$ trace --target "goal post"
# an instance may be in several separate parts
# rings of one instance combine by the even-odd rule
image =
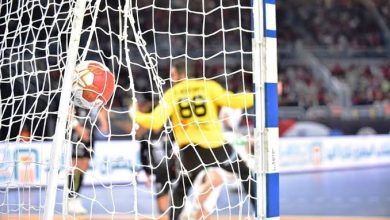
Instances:
[[[86,60],[94,60],[104,64],[115,75],[115,89],[113,97],[103,108],[107,113],[107,127],[98,122],[98,111],[89,111],[84,115],[76,115],[84,132],[90,130],[89,135],[97,140],[90,151],[93,155],[85,172],[80,169],[85,181],[77,195],[88,214],[84,218],[122,219],[157,219],[167,216],[171,210],[182,208],[181,219],[206,218],[211,215],[217,219],[255,218],[261,220],[279,220],[279,186],[276,22],[276,0],[270,0],[141,0],[68,0],[26,1],[9,0],[0,5],[0,215],[13,219],[37,219],[77,218],[77,214],[68,212],[66,203],[69,192],[67,188],[68,174],[71,169],[70,156],[80,143],[81,133],[74,140],[73,122],[72,86],[77,63]],[[218,121],[194,122],[189,116],[203,117],[206,110],[206,104],[197,96],[177,100],[174,104],[188,120],[174,127],[170,118],[159,131],[139,126],[129,117],[131,103],[138,103],[141,112],[150,112],[158,104],[164,105],[164,94],[180,81],[170,75],[177,60],[184,60],[188,78],[195,78],[201,82],[215,81],[223,90],[254,95],[254,107],[235,109],[232,104],[211,109],[218,117]],[[228,161],[216,161],[212,166],[201,164],[198,179],[191,179],[186,187],[182,205],[172,206],[172,200],[180,175],[189,177],[194,170],[186,170],[180,155],[186,152],[177,142],[175,130],[179,127],[184,130],[189,126],[203,127],[202,123],[220,125],[223,132],[222,149],[227,152],[233,149]],[[160,211],[159,198],[167,194],[171,202],[169,207]],[[231,168],[244,163],[250,172],[244,178],[240,170]],[[245,188],[253,182],[256,186],[255,196]],[[93,122],[90,128],[86,123],[87,119]],[[256,200],[256,207],[252,207],[251,200]],[[203,135],[207,132],[200,128],[199,133]],[[25,127],[29,135],[23,134]]]
[[[253,28],[254,32],[253,37],[253,68],[256,105],[255,152],[256,157],[261,159],[256,170],[258,196],[262,200],[257,204],[258,216],[259,219],[279,219],[280,212],[279,209],[279,152],[278,139],[279,135],[278,130],[278,102],[277,59],[277,53],[276,10],[276,0],[253,0]]]
[[[50,220],[54,219],[54,211],[56,199],[59,175],[61,166],[60,162],[63,149],[66,145],[66,127],[69,126],[69,114],[71,103],[71,95],[74,76],[78,55],[78,51],[86,4],[86,0],[76,0],[75,5],[71,13],[73,14],[73,20],[69,42],[69,48],[67,55],[67,59],[64,72],[61,96],[58,109],[56,127],[51,149],[48,178],[46,189],[46,193],[43,220]],[[66,181],[63,188],[67,187]],[[64,190],[65,193],[68,190]]]

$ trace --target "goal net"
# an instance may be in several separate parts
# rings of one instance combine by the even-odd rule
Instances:
[[[75,218],[82,215],[87,219],[152,219],[167,218],[174,212],[174,219],[238,218],[278,219],[279,213],[278,204],[277,93],[275,1],[191,0],[45,0],[35,1],[1,0],[0,5],[0,215],[6,219],[48,219]],[[131,115],[137,110],[128,107],[138,105],[138,112],[151,113],[157,105],[167,107],[165,93],[180,82],[171,75],[178,61],[183,61],[187,77],[205,83],[212,80],[224,90],[239,94],[253,94],[254,103],[238,108],[235,103],[217,104],[215,99],[198,100],[198,96],[174,103],[184,118],[190,118],[202,135],[206,132],[199,123],[204,113],[214,111],[216,118],[200,122],[221,128],[222,137],[219,151],[211,151],[209,145],[194,143],[184,146],[177,142],[178,125],[183,130],[192,125],[184,122],[174,123],[172,114],[160,128],[152,129],[137,123]],[[115,75],[115,90],[113,96],[106,105],[88,110],[76,108],[72,101],[72,81],[77,78],[76,64],[86,60],[93,60],[104,64]],[[194,161],[204,162],[201,154],[209,155],[212,162],[201,163],[193,169],[187,169],[189,148],[193,149]],[[176,198],[180,190],[179,184],[183,189],[183,198]],[[216,108],[208,109],[209,104]],[[198,153],[203,150],[209,153]]]

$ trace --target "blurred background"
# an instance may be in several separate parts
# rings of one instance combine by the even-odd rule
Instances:
[[[285,174],[281,176],[281,214],[290,215],[338,216],[363,216],[367,219],[371,216],[390,216],[389,162],[390,132],[390,2],[378,0],[371,1],[329,0],[306,1],[302,0],[277,1],[278,48],[279,104],[279,118],[281,161],[281,169]]]
[[[280,136],[291,136],[375,134],[388,134],[390,130],[390,64],[389,59],[390,55],[390,3],[385,0],[366,1],[362,0],[318,0],[307,2],[303,0],[277,1],[279,101]],[[147,44],[147,49],[158,62],[158,73],[165,82],[169,81],[170,60],[187,54],[193,62],[197,76],[212,77],[222,83],[227,82],[226,87],[233,91],[250,90],[252,85],[251,32],[251,13],[249,0],[235,1],[206,1],[202,9],[202,1],[198,0],[191,1],[187,4],[192,13],[187,13],[183,8],[188,6],[181,1],[171,1],[164,0],[156,3],[156,8],[150,7],[153,1],[136,1],[137,8],[136,18],[139,23],[139,30]],[[53,19],[45,19],[47,30],[43,30],[38,21],[30,24],[31,20],[42,18],[42,11],[39,5],[33,6],[32,15],[19,17],[17,13],[12,14],[10,22],[0,24],[0,30],[4,33],[7,27],[15,27],[29,25],[36,28],[19,30],[17,38],[5,40],[9,46],[24,45],[22,50],[4,50],[4,57],[10,56],[9,62],[3,62],[2,69],[3,79],[14,75],[15,83],[11,85],[4,82],[0,84],[2,97],[17,96],[39,91],[53,91],[61,85],[61,76],[66,58],[65,53],[69,34],[66,30],[70,24],[64,21],[68,15],[69,6],[64,1],[61,7],[48,7],[48,16],[57,13],[58,26],[53,26]],[[102,1],[100,8],[107,7],[108,13],[98,13],[98,23],[93,36],[89,39],[94,11],[88,7],[81,37],[81,49],[88,45],[86,58],[104,62],[116,76],[118,85],[114,98],[110,104],[110,108],[126,109],[130,100],[129,77],[129,67],[137,82],[135,86],[140,100],[151,100],[155,89],[135,44],[129,44],[130,57],[134,65],[128,67],[122,59],[125,55],[119,38],[112,38],[108,33],[119,33],[120,19],[109,19],[108,15],[114,18],[120,15],[116,9],[123,1]],[[39,94],[39,100],[21,99],[19,104],[28,107],[36,105],[35,111],[45,111],[45,106],[49,105],[48,120],[24,118],[24,122],[6,120],[12,113],[12,106],[2,99],[4,116],[3,125],[8,125],[0,128],[0,139],[7,137],[15,137],[23,126],[30,127],[35,136],[52,137],[54,130],[56,118],[54,113],[58,107],[59,94],[51,92],[50,94]],[[112,114],[113,138],[121,138],[121,134],[127,134],[120,123],[127,114]],[[22,75],[25,71],[42,71],[50,68],[49,75],[40,74],[27,78]],[[8,9],[16,12],[18,8],[15,2]],[[25,57],[23,62],[12,62],[21,56]],[[129,39],[134,41],[134,35],[129,31]],[[207,16],[200,15],[202,11],[208,12]],[[213,10],[221,6],[224,10]],[[316,129],[303,129],[308,126]],[[291,130],[295,125],[299,128]],[[16,109],[21,113],[23,109]]]
[[[278,0],[277,4],[279,103],[279,115],[281,170],[281,215],[348,216],[379,216],[390,217],[390,43],[390,0]],[[137,29],[145,41],[147,50],[158,62],[158,74],[165,83],[164,90],[168,86],[171,59],[187,54],[193,62],[196,76],[212,78],[224,84],[226,88],[235,91],[252,90],[252,73],[251,16],[251,2],[247,0],[193,0],[189,1],[146,0],[134,2],[135,18],[139,24]],[[69,1],[54,0],[57,4],[50,5],[43,21],[46,25],[42,28],[42,5],[34,4],[29,5],[34,13],[24,16],[18,14],[18,0],[1,2],[11,13],[7,24],[4,17],[0,18],[0,41],[15,48],[2,50],[1,78],[6,79],[0,83],[2,121],[0,128],[0,140],[18,140],[18,134],[25,131],[35,140],[51,140],[54,133],[60,93],[52,92],[61,87],[69,35]],[[98,22],[94,30],[90,29],[95,11],[92,7],[87,8],[80,48],[87,51],[85,58],[105,63],[115,75],[118,84],[114,97],[109,104],[110,140],[130,139],[130,120],[126,112],[131,98],[129,72],[134,75],[137,99],[142,104],[156,99],[156,91],[136,45],[134,33],[128,33],[131,67],[124,62],[125,55],[121,39],[113,33],[119,33],[121,24],[119,6],[124,6],[124,1],[102,1],[100,8],[108,10],[97,13]],[[10,39],[4,34],[6,29],[11,31],[17,37]],[[253,118],[249,117],[241,126],[253,125]],[[25,75],[26,72],[46,73],[42,70],[51,70],[46,74]],[[99,134],[98,138],[107,140],[107,134]],[[54,26],[53,17],[54,13],[58,22]],[[6,12],[0,8],[0,15]],[[42,1],[43,6],[50,1]],[[89,40],[91,31],[95,32]],[[33,97],[25,94],[37,94]]]
[[[389,122],[390,116],[389,98],[390,94],[390,16],[389,1],[316,0],[308,2],[303,0],[277,1],[279,98],[280,136],[341,135],[366,134],[388,134],[390,130]],[[196,0],[189,2],[188,7],[194,13],[186,13],[182,2],[165,0],[156,3],[156,8],[150,7],[152,1],[137,1],[137,18],[140,25],[139,30],[146,42],[147,49],[158,61],[158,73],[163,80],[168,82],[170,60],[186,54],[193,59],[198,76],[212,77],[222,83],[228,81],[227,88],[233,91],[250,90],[252,77],[251,68],[251,13],[249,0],[241,0],[239,8],[236,1],[207,1],[202,9],[202,1]],[[3,78],[17,76],[13,88],[5,82],[0,85],[2,97],[10,97],[12,89],[15,96],[38,91],[52,91],[60,86],[66,57],[63,52],[58,60],[55,55],[60,51],[66,52],[67,48],[60,45],[66,45],[70,33],[60,30],[69,27],[69,22],[62,22],[68,15],[69,6],[65,4],[48,12],[58,13],[57,18],[60,22],[52,29],[53,19],[45,19],[50,31],[41,31],[39,22],[30,23],[31,20],[40,19],[42,12],[39,6],[33,7],[34,14],[19,18],[17,14],[10,15],[16,19],[11,21],[7,27],[18,31],[17,27],[29,24],[37,28],[29,30],[21,30],[18,37],[7,43],[11,46],[24,45],[25,50],[16,51],[4,50],[4,57],[14,53],[2,66]],[[103,12],[97,14],[99,21],[94,35],[89,39],[90,30],[86,28],[92,25],[93,11],[90,7],[85,15],[84,28],[81,38],[81,49],[88,45],[86,58],[102,61],[116,74],[118,87],[110,107],[119,109],[127,108],[130,97],[128,68],[120,56],[124,57],[124,51],[119,38],[110,38],[109,33],[119,33],[120,19],[108,20],[108,15]],[[132,62],[131,71],[137,81],[135,86],[140,99],[152,100],[154,89],[144,65],[135,65],[143,62],[135,44],[130,44],[129,49]],[[5,127],[0,128],[0,139],[7,137],[10,130],[10,137],[17,135],[21,126],[34,127],[35,136],[52,137],[56,120],[54,114],[48,114],[48,121],[26,119],[24,124],[4,120]],[[38,101],[26,99],[20,100],[20,104],[28,106],[38,105],[36,111],[43,111],[48,104],[52,113],[58,108],[59,94],[41,94]],[[126,134],[120,123],[125,115],[113,114],[111,120],[119,122],[113,123],[113,138],[121,138],[117,134]],[[102,2],[100,8],[107,7],[109,16],[116,17],[120,15],[116,8],[124,2]],[[38,75],[27,78],[21,74],[25,71],[37,71],[51,68],[50,75]],[[11,114],[11,108],[3,99],[3,110],[5,118]],[[19,56],[24,56],[25,62],[11,63]],[[7,26],[2,23],[0,29],[3,33]],[[13,4],[11,10],[18,11],[17,4]],[[209,12],[204,18],[199,12]],[[298,126],[299,130],[290,130],[293,126]],[[222,6],[224,10],[213,10]],[[129,33],[131,41],[135,36]],[[160,18],[170,16],[170,20]],[[170,13],[169,8],[177,10]],[[221,26],[227,31],[221,32]],[[203,30],[208,37],[202,35]],[[220,53],[223,49],[227,53]]]
[[[389,119],[390,81],[390,31],[390,5],[388,1],[333,1],[329,0],[313,1],[288,0],[290,1],[278,1],[278,12],[277,17],[278,25],[279,77],[281,94],[279,99],[281,126],[281,135],[285,135],[284,131],[295,121],[311,121],[325,125],[331,135],[372,134],[388,134],[390,130]],[[310,135],[302,131],[299,135]]]

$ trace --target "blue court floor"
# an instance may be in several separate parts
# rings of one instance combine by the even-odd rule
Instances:
[[[280,182],[280,186],[281,211],[282,215],[304,215],[327,216],[381,216],[390,217],[390,167],[378,167],[374,168],[365,168],[350,170],[331,171],[314,173],[286,174],[281,176]]]
[[[377,167],[375,168],[367,168],[321,172],[286,174],[281,174],[280,179],[280,194],[281,216],[375,216],[390,217],[390,167]],[[133,185],[124,184],[113,187],[108,186],[90,187],[85,187],[82,192],[85,197],[83,200],[84,205],[94,214],[106,214],[119,213],[129,215],[134,214],[134,210],[138,210],[138,213],[151,214],[156,210],[153,200],[148,188],[141,184],[135,192]],[[7,191],[0,188],[0,215],[6,213],[34,213],[43,211],[44,190],[33,189],[13,190]],[[238,206],[239,195],[234,191],[223,191],[218,201],[218,207],[225,207],[229,200],[231,204],[234,208],[230,210],[221,210],[220,215],[226,214],[230,211],[234,214],[238,213],[239,209],[248,210],[248,201],[242,206]],[[56,213],[61,213],[62,193],[60,189],[57,198]],[[136,204],[134,199],[136,192],[138,201]],[[24,204],[20,210],[21,204]]]

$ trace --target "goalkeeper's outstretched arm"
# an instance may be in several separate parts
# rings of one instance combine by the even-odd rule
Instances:
[[[153,109],[151,113],[145,113],[139,112],[135,105],[131,107],[136,109],[130,109],[129,113],[131,118],[139,125],[143,127],[148,128],[155,130],[162,128],[164,124],[171,114],[172,113],[172,109],[173,108],[168,105],[164,105],[160,104]]]
[[[253,106],[254,102],[254,97],[253,93],[244,93],[246,92],[241,93],[237,93],[235,94],[231,92],[226,92],[226,93],[219,97],[217,97],[216,102],[219,106],[224,106],[232,108],[249,108]]]
[[[254,104],[254,94],[252,93],[243,92],[239,93],[233,93],[224,89],[221,85],[214,81],[210,80],[208,85],[208,89],[210,90],[209,94],[213,97],[214,102],[219,106],[224,106],[232,108],[249,108],[253,106]]]

